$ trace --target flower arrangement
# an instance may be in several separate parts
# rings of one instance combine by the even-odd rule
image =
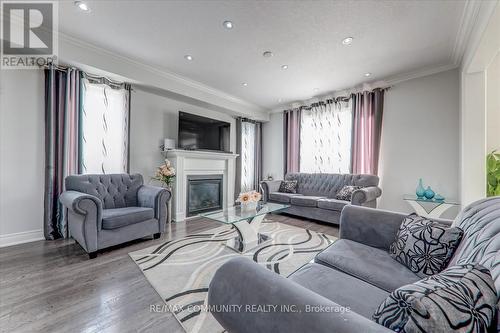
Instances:
[[[259,202],[263,196],[258,192],[254,190],[252,191],[244,192],[240,193],[236,201],[237,202],[241,203],[242,205],[246,205]]]
[[[163,183],[168,187],[171,187],[173,181],[175,177],[175,169],[171,164],[171,162],[167,159],[166,159],[164,164],[160,166],[157,168],[155,177],[152,178]]]

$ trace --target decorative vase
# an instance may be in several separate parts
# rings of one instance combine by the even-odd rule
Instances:
[[[435,194],[435,192],[430,188],[432,187],[428,186],[427,189],[426,189],[424,194],[425,198],[430,200],[430,199],[434,198]]]
[[[442,195],[438,194],[437,193],[434,197],[435,200],[438,201],[444,201],[445,199]]]
[[[418,184],[417,188],[416,189],[416,194],[419,199],[423,198],[425,194],[425,188],[423,187],[423,183],[422,178],[420,178]]]
[[[245,211],[246,212],[256,210],[257,206],[257,202],[249,202],[247,203],[242,203],[241,206],[241,211]]]

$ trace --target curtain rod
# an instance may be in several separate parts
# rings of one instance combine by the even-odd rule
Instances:
[[[60,71],[65,71],[69,69],[73,69],[78,70],[90,81],[95,81],[98,83],[102,83],[117,87],[118,86],[122,86],[126,87],[129,86],[131,91],[136,91],[133,88],[131,83],[125,82],[116,81],[104,76],[89,73],[78,68],[73,66],[66,66],[57,64],[46,64],[39,67],[46,69],[52,69]]]

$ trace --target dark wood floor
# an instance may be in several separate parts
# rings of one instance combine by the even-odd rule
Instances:
[[[7,332],[161,332],[183,332],[182,328],[171,313],[156,313],[150,311],[150,305],[163,304],[162,300],[148,282],[140,270],[129,257],[127,253],[160,243],[168,239],[199,232],[219,226],[217,222],[201,219],[197,219],[179,223],[172,223],[159,240],[141,240],[100,253],[96,259],[89,260],[85,252],[72,240],[40,241],[8,247],[0,249],[0,332]],[[283,215],[273,215],[271,220],[332,235],[338,237],[338,227],[294,218]]]

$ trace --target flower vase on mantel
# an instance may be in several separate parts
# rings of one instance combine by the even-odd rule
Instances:
[[[420,177],[417,188],[416,189],[416,195],[418,199],[423,199],[425,195],[425,189],[423,185],[423,181]]]

